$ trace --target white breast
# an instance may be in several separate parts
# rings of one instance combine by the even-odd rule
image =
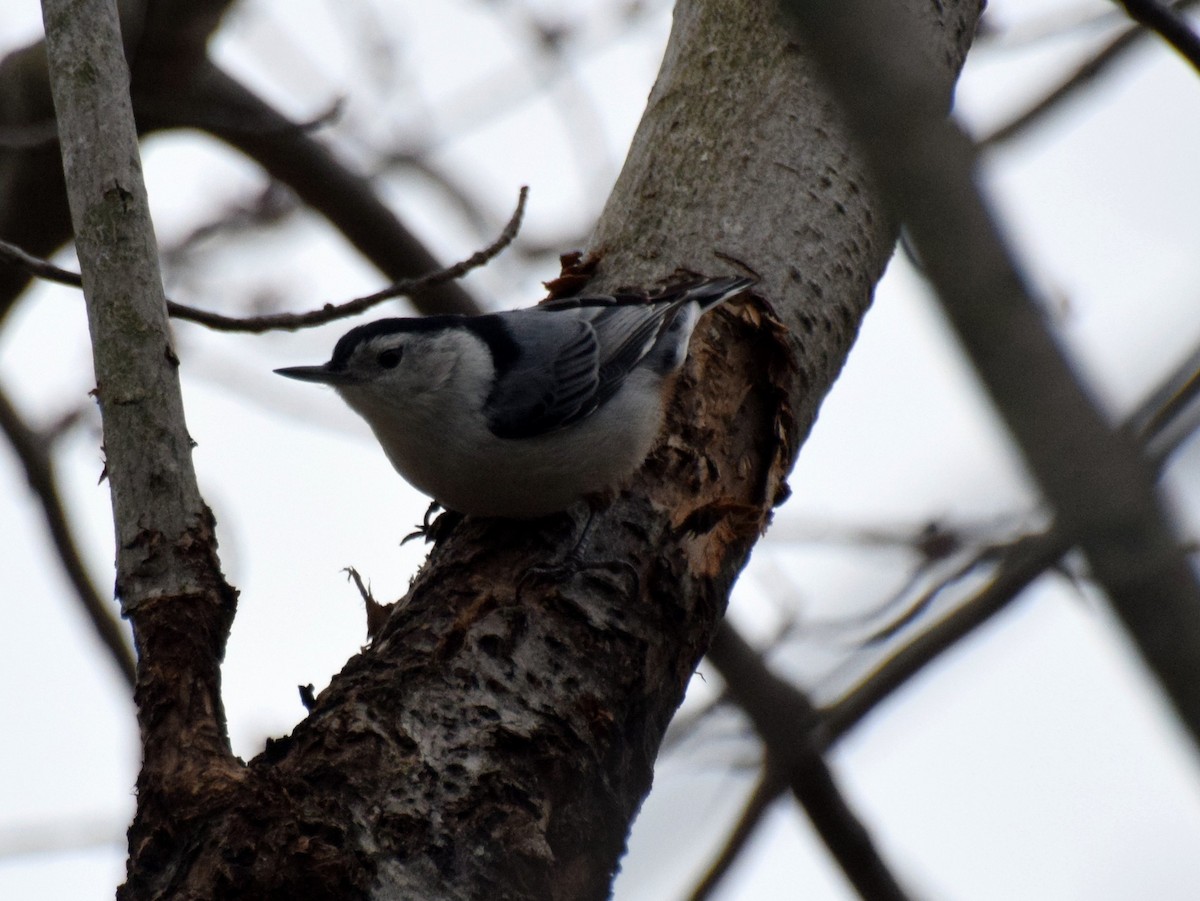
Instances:
[[[661,376],[646,369],[636,369],[612,398],[593,414],[568,427],[529,439],[502,439],[491,433],[482,409],[492,377],[490,354],[485,365],[477,354],[488,352],[476,343],[455,337],[447,347],[422,349],[423,384],[436,386],[435,391],[395,390],[386,392],[354,386],[338,388],[345,401],[367,420],[394,467],[405,479],[448,509],[467,514],[512,518],[532,518],[564,510],[587,494],[617,488],[642,464],[662,426]],[[471,399],[470,403],[450,402],[449,398]]]

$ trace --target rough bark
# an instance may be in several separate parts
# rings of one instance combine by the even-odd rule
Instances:
[[[216,836],[274,859],[302,851],[313,864],[302,876],[314,897],[359,892],[375,897],[597,898],[606,896],[630,821],[651,782],[652,764],[664,729],[716,627],[730,585],[781,496],[791,461],[846,353],[891,249],[893,233],[835,114],[793,41],[756,3],[681,3],[666,60],[628,162],[591,245],[600,258],[598,285],[647,284],[683,268],[709,273],[738,270],[735,258],[762,276],[759,301],[706,321],[671,410],[668,434],[630,490],[598,515],[588,559],[600,565],[564,579],[543,578],[534,567],[571,542],[566,522],[524,527],[468,520],[443,542],[367,652],[349,662],[296,732],[250,766],[253,784],[279,786],[267,799],[272,827],[265,841],[251,805],[214,824],[206,855],[208,879],[238,877],[241,891],[264,890],[249,871],[231,871],[216,852]],[[979,12],[973,3],[946,22],[932,22],[946,97],[962,52],[962,25]],[[271,885],[294,891],[301,867]]]
[[[666,435],[629,488],[597,515],[585,565],[574,570],[550,567],[575,539],[567,517],[527,525],[467,519],[435,547],[428,564],[365,651],[350,660],[296,730],[243,768],[228,757],[208,671],[197,684],[184,656],[208,642],[214,668],[227,622],[218,617],[159,619],[161,642],[141,642],[142,671],[154,677],[178,665],[175,695],[139,696],[147,754],[123,898],[269,898],[571,899],[607,897],[631,821],[648,789],[661,737],[722,614],[730,586],[782,497],[793,459],[846,355],[892,247],[894,232],[804,51],[759,0],[681,1],[663,67],[627,164],[592,240],[600,285],[654,283],[682,269],[712,274],[750,269],[762,277],[754,298],[704,320],[669,411]],[[961,26],[978,14],[977,2],[964,2],[939,19],[921,3],[945,98],[964,51]],[[233,597],[212,584],[210,609],[225,612]],[[180,767],[169,751],[207,766]],[[134,610],[161,611],[165,604],[146,600]],[[150,354],[166,352],[154,331]]]

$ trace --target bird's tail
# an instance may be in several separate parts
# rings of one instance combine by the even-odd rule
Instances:
[[[658,334],[647,356],[650,367],[663,375],[680,368],[686,356],[691,335],[698,321],[705,312],[748,288],[757,280],[744,277],[728,277],[678,285],[652,299],[663,312]]]
[[[731,276],[682,285],[668,291],[667,295],[656,300],[671,300],[678,306],[691,302],[697,302],[702,313],[739,294],[756,283],[756,279],[740,276]],[[676,297],[670,297],[673,292]]]

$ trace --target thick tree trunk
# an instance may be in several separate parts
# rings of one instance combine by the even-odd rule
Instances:
[[[572,573],[543,565],[564,552],[575,538],[566,517],[530,525],[466,520],[436,547],[407,597],[396,605],[366,651],[350,660],[296,730],[243,768],[218,741],[200,748],[209,765],[143,773],[123,899],[180,898],[582,899],[607,897],[631,821],[648,790],[659,742],[724,611],[728,590],[787,489],[785,477],[846,355],[895,237],[835,111],[793,35],[761,0],[681,0],[660,76],[620,180],[591,241],[599,285],[652,284],[685,270],[707,274],[752,271],[761,277],[753,298],[710,315],[699,328],[691,361],[678,384],[664,438],[628,490],[596,517],[586,565]],[[946,101],[979,3],[910,3],[927,20],[930,45],[913,51],[936,61]],[[220,722],[219,709],[141,710],[146,747],[166,749],[190,736],[191,721]],[[165,680],[172,647],[143,644],[140,671]]]

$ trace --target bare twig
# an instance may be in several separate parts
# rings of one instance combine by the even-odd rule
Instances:
[[[818,713],[801,690],[774,674],[758,654],[726,620],[720,624],[708,656],[723,677],[731,695],[744,710],[766,746],[770,765],[779,769],[781,781],[786,782],[845,875],[862,897],[874,901],[901,901],[908,897],[881,857],[870,836],[843,797],[821,752],[827,743],[821,731]]]
[[[211,63],[206,61],[187,86],[189,94],[181,100],[173,93],[159,106],[158,126],[189,126],[188,116],[194,115],[203,129],[249,156],[277,180],[287,184],[305,204],[322,215],[382,272],[397,282],[439,269],[439,262],[379,198],[370,180],[352,171],[315,137],[288,120],[247,87]],[[435,282],[419,302],[423,313],[479,313],[479,307],[465,289],[452,279]]]
[[[488,217],[468,191],[447,168],[438,164],[432,156],[417,149],[402,148],[387,153],[372,174],[375,179],[387,174],[397,172],[414,172],[439,190],[443,199],[475,230],[481,234],[489,229]]]
[[[705,723],[711,720],[716,712],[721,709],[736,710],[736,706],[732,702],[727,686],[723,686],[718,694],[696,708],[679,712],[672,719],[659,752],[677,747],[690,740]],[[789,617],[779,624],[774,633],[760,644],[760,653],[766,655],[780,647],[801,628],[800,623],[795,619]]]
[[[386,300],[401,296],[411,296],[429,288],[458,278],[491,260],[513,241],[520,227],[529,190],[522,186],[514,214],[495,241],[460,262],[418,278],[402,280],[374,293],[337,304],[327,304],[322,308],[301,313],[285,313],[248,317],[237,317],[196,309],[167,299],[167,312],[172,318],[197,323],[219,331],[258,333],[276,330],[295,330],[317,326],[361,313]],[[82,285],[80,276],[28,254],[13,245],[0,241],[0,256],[45,279],[78,287]]]
[[[58,140],[57,123],[53,118],[25,124],[10,124],[0,125],[0,149],[13,151],[37,149],[56,145]],[[345,99],[338,97],[327,108],[310,119],[301,122],[276,125],[270,133],[307,132],[316,131],[336,121],[341,115],[345,106]],[[153,114],[155,109],[144,111]],[[139,115],[144,110],[138,109]]]
[[[280,182],[270,180],[253,198],[232,204],[212,218],[197,225],[181,238],[169,246],[159,245],[164,269],[186,266],[191,250],[203,242],[221,236],[236,235],[276,225],[300,209],[300,202],[294,193]]]
[[[1067,36],[1101,28],[1110,27],[1115,23],[1124,23],[1127,17],[1117,9],[1098,9],[1089,3],[1077,3],[1063,6],[1059,4],[1012,22],[996,23],[990,13],[990,7],[981,18],[973,48],[1004,52],[1013,48],[1026,47],[1052,41],[1056,42]]]
[[[941,620],[921,631],[914,639],[891,655],[840,700],[822,711],[830,742],[846,733],[882,701],[942,653],[1004,608],[1069,550],[1071,544],[1059,533],[1051,531],[1030,536],[1014,544],[987,585]]]
[[[1009,548],[1010,540],[971,539],[967,527],[949,526],[936,520],[915,531],[898,532],[894,530],[863,528],[854,529],[847,535],[833,538],[864,546],[905,547],[920,555],[917,563],[905,577],[902,586],[866,612],[806,623],[807,634],[829,633],[842,637],[860,647],[885,642],[910,625],[933,606],[946,589],[965,578],[985,564],[996,561]]]
[[[822,710],[831,742],[845,733],[890,694],[947,649],[1003,609],[1043,572],[1056,564],[1071,547],[1065,536],[1053,528],[1013,542],[999,561],[999,565],[986,586],[881,663],[838,702]],[[1188,402],[1200,389],[1200,347],[1185,359],[1131,414],[1124,427],[1142,440],[1147,458],[1159,474],[1186,431],[1178,425],[1184,419],[1190,424]]]
[[[316,326],[358,314],[386,300],[401,296],[410,296],[457,279],[495,257],[516,237],[525,209],[529,188],[522,186],[514,213],[497,239],[489,245],[464,260],[419,278],[401,280],[377,292],[335,305],[329,304],[320,309],[301,313],[285,313],[251,317],[232,317],[173,304],[168,307],[170,314],[175,318],[204,325],[215,330],[225,331],[259,333],[276,330],[294,330]]]
[[[1198,347],[1162,381],[1128,418],[1123,427],[1144,443],[1146,456],[1157,470],[1161,470],[1174,452],[1197,428],[1196,416],[1200,403],[1200,347]]]
[[[1193,31],[1185,18],[1176,10],[1156,0],[1119,0],[1131,18],[1159,35],[1187,60],[1200,73],[1200,37]]]
[[[815,731],[814,739],[827,748],[845,736],[884,700],[943,653],[1002,610],[1070,548],[1055,532],[1032,536],[1014,546],[989,585],[933,626],[927,628],[889,657],[837,702],[820,709],[821,728]],[[762,814],[789,786],[786,778],[775,780],[768,771],[764,776],[717,859],[693,893],[692,899],[707,898],[747,842]],[[777,711],[776,715],[794,715],[790,712]]]
[[[877,645],[889,640],[928,611],[946,588],[964,579],[980,567],[1001,558],[1010,548],[1013,542],[988,543],[980,547],[964,562],[935,584],[922,591],[894,616],[876,627],[866,636],[859,641],[862,646]],[[923,568],[918,570],[917,576],[929,567],[927,563]]]
[[[987,149],[1016,137],[1072,96],[1081,88],[1091,84],[1093,80],[1107,69],[1140,41],[1151,34],[1144,28],[1133,26],[1125,29],[1029,108],[1004,125],[978,140],[977,145],[982,149]],[[1198,0],[1185,0],[1175,5],[1175,9],[1184,9],[1195,5]]]
[[[25,124],[8,124],[0,125],[0,150],[11,151],[33,150],[52,146],[57,143],[57,124],[52,118]]]
[[[136,669],[134,658],[123,630],[113,615],[112,604],[102,600],[87,570],[65,513],[52,460],[44,440],[24,422],[5,392],[0,387],[0,425],[22,465],[29,485],[41,506],[46,525],[63,569],[98,638],[130,688],[134,686]]]
[[[63,169],[49,84],[45,41],[39,41],[8,52],[0,62],[0,105],[8,132],[0,126],[0,141],[7,138],[24,152],[0,154],[0,182],[4,187],[4,203],[0,205],[0,236],[40,256],[49,256],[71,238],[72,230],[63,179]],[[233,0],[210,0],[172,4],[170,15],[147,14],[148,2],[119,0],[118,5],[133,81],[176,87],[189,81],[192,60],[203,56],[206,44]],[[0,320],[6,316],[30,281],[27,271],[14,269],[0,272]]]
[[[23,269],[33,275],[46,280],[82,289],[82,279],[79,274],[61,268],[44,259],[35,256],[28,253],[21,248],[8,242],[0,240],[0,258]]]

